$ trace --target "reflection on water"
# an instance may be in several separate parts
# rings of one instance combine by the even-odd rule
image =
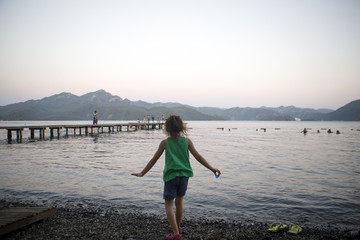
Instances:
[[[333,224],[337,226],[359,226],[360,212],[360,153],[359,146],[360,141],[359,122],[188,122],[189,134],[199,152],[213,165],[222,171],[221,177],[217,179],[192,157],[191,161],[195,176],[190,181],[184,205],[185,217],[204,217],[240,220],[250,219],[268,222],[278,221],[295,222],[302,224]],[[160,142],[165,136],[161,130],[147,131],[96,134],[91,137],[80,136],[16,144],[6,144],[6,131],[0,132],[0,164],[0,198],[56,206],[97,208],[114,211],[125,208],[130,208],[163,215],[162,184],[162,170],[164,166],[164,155],[144,178],[136,178],[130,175],[131,172],[140,171],[154,154]],[[329,128],[341,131],[340,135],[326,133],[327,130],[315,131],[322,128]],[[306,135],[300,133],[305,127],[311,128]],[[266,127],[266,132],[259,130]]]

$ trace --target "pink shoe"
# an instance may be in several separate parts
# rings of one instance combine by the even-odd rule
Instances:
[[[166,240],[182,240],[182,235],[181,234],[177,234],[175,235],[172,233],[168,235],[166,235]]]
[[[168,230],[172,232],[173,232],[173,230],[171,226],[172,225],[169,225]],[[179,234],[182,234],[182,229],[183,228],[179,227]]]

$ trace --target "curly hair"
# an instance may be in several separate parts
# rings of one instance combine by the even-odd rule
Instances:
[[[170,137],[177,138],[183,135],[186,135],[186,132],[187,130],[185,125],[180,117],[181,116],[173,115],[169,115],[166,120],[165,123],[165,130],[166,132]]]

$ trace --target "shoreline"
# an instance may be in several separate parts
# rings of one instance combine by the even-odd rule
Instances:
[[[3,236],[0,238],[9,240],[18,239],[129,239],[133,240],[138,239],[164,239],[169,232],[167,228],[168,224],[165,214],[161,216],[152,215],[139,212],[132,212],[123,210],[118,213],[105,213],[78,208],[79,209],[71,209],[57,208],[55,215],[51,216],[44,222],[35,223]],[[345,234],[352,230],[360,230],[358,229],[341,229],[322,226],[323,227],[301,226],[304,230],[297,235],[289,234],[286,230],[275,233],[269,232],[268,229],[271,223],[263,223],[247,221],[233,221],[201,219],[192,220],[185,217],[182,223],[183,233],[183,239],[302,239],[307,240],[312,239],[316,240],[325,239],[360,239],[360,237],[350,238],[345,237]],[[31,205],[0,200],[0,209],[21,206],[29,206]]]

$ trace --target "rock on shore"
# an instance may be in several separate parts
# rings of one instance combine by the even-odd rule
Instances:
[[[56,214],[47,219],[44,223],[40,222],[31,225],[1,237],[3,239],[90,239],[165,239],[165,235],[169,234],[167,221],[164,212],[164,217],[154,216],[137,212],[104,213],[82,209],[71,210],[58,208]],[[183,239],[271,239],[304,239],[309,240],[314,239],[349,239],[344,236],[345,230],[304,226],[302,232],[297,235],[293,235],[285,231],[274,233],[268,231],[270,223],[242,222],[230,222],[222,220],[211,220],[203,219],[191,220],[185,218],[182,224],[183,230]],[[25,206],[21,204],[0,201],[0,209],[17,206]]]

